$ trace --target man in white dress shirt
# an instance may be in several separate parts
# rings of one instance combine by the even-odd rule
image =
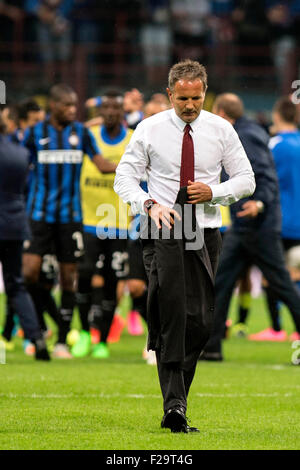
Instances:
[[[201,218],[205,244],[210,260],[210,269],[214,277],[216,271],[220,249],[219,228],[222,222],[218,205],[229,205],[254,192],[255,184],[253,171],[240,141],[232,126],[224,119],[202,110],[207,86],[207,77],[205,68],[196,61],[186,60],[173,66],[169,73],[169,81],[167,90],[173,109],[162,112],[142,121],[137,127],[116,171],[116,175],[114,189],[125,202],[129,203],[133,214],[141,213],[152,219],[159,230],[166,227],[170,229],[181,219],[179,212],[173,208],[178,195],[185,191],[186,199],[184,207],[191,205],[195,208],[197,222]],[[181,362],[166,362],[162,349],[158,346],[156,350],[160,383],[164,400],[164,415],[161,426],[175,432],[199,431],[186,425],[186,398],[195,370],[197,358],[195,353],[187,371]],[[148,276],[155,257],[155,241],[148,240],[144,247],[144,262]],[[146,171],[148,178],[148,193],[144,192],[138,184]],[[220,174],[223,165],[229,177],[228,181],[220,184]],[[189,345],[185,343],[184,349],[189,354]],[[172,330],[172,335],[176,341],[176,330]],[[171,296],[173,292],[166,292],[165,297]]]

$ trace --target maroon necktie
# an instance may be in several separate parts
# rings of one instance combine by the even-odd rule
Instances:
[[[187,186],[189,180],[194,181],[194,149],[193,140],[189,132],[191,130],[191,126],[188,124],[186,124],[184,131],[182,146],[181,168],[180,177],[180,187]]]

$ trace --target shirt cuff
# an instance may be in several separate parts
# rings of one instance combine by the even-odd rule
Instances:
[[[235,199],[233,195],[228,190],[228,185],[227,183],[226,194],[224,194],[224,186],[221,184],[215,184],[211,185],[207,185],[211,188],[212,194],[212,200],[208,202],[212,205],[228,205],[235,201]]]
[[[131,202],[131,209],[132,215],[142,214],[143,215],[147,215],[147,214],[144,208],[144,203],[151,198],[149,195],[150,194],[145,193],[145,195],[141,196],[139,199]]]

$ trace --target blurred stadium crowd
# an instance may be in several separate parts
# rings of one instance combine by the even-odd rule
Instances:
[[[43,92],[56,80],[62,81],[77,80],[76,87],[81,97],[94,92],[109,81],[124,87],[136,86],[145,90],[163,83],[169,66],[180,59],[189,58],[205,63],[211,77],[210,86],[218,93],[229,87],[238,86],[262,88],[264,86],[286,95],[292,81],[297,78],[299,62],[300,0],[129,0],[102,1],[90,0],[1,0],[0,5],[0,27],[1,49],[0,68],[2,79],[10,82],[10,89],[19,92],[22,81],[24,91],[31,94],[33,90]]]
[[[123,312],[128,310],[127,326],[131,335],[143,334],[142,318],[146,319],[147,285],[140,246],[134,231],[128,239],[121,235],[139,224],[137,220],[132,221],[113,190],[113,170],[105,166],[108,161],[117,166],[134,129],[141,120],[169,108],[167,96],[161,92],[170,65],[180,59],[189,58],[206,64],[209,72],[209,84],[215,93],[238,90],[240,83],[260,88],[262,76],[272,87],[274,109],[267,115],[257,116],[264,129],[275,163],[282,201],[293,200],[292,206],[300,207],[300,158],[299,107],[291,101],[291,83],[298,78],[298,53],[300,34],[300,0],[283,1],[269,0],[122,0],[98,2],[94,0],[12,0],[0,2],[1,44],[0,73],[7,86],[8,103],[2,106],[3,140],[13,145],[11,151],[17,153],[20,146],[27,147],[31,155],[31,169],[26,191],[27,209],[34,224],[30,229],[37,234],[45,219],[48,224],[81,223],[81,208],[83,213],[84,232],[74,224],[67,233],[55,232],[51,240],[46,237],[30,254],[30,242],[24,245],[24,277],[44,336],[51,334],[44,318],[45,311],[58,326],[58,338],[52,355],[57,358],[68,359],[90,354],[99,359],[109,357],[109,342],[118,341],[125,323]],[[291,216],[284,212],[289,204],[281,206],[283,219],[292,217],[293,231],[281,235],[286,242],[286,261],[292,281],[300,285],[300,228],[297,211]],[[278,299],[267,282],[263,279],[271,319],[269,329],[249,339],[255,340],[284,341],[288,339],[281,327]],[[247,317],[251,302],[251,281],[249,269],[239,281],[240,304],[238,324],[231,328],[235,335],[247,336]],[[8,351],[14,348],[12,335],[19,323],[17,308],[8,294],[5,319],[1,337]],[[65,158],[75,166],[68,176],[60,170],[46,176],[37,170],[39,163],[45,163],[48,158]],[[100,225],[96,207],[100,204],[112,203],[118,214],[118,226],[111,220]],[[73,310],[78,305],[82,329],[75,339],[70,333]],[[38,177],[51,186],[53,200],[39,192]],[[107,226],[118,234],[115,240],[101,240],[101,230]],[[36,346],[25,332],[24,352],[34,354]],[[225,235],[231,224],[229,210],[223,209],[223,229]],[[91,162],[100,152],[104,158],[101,173]],[[146,350],[142,353],[149,364],[155,363],[155,358]],[[71,196],[63,193],[64,180],[72,187]],[[54,300],[53,293],[60,286],[61,305]],[[214,97],[208,95],[205,109],[212,110]],[[77,160],[79,150],[85,154],[82,169]],[[300,340],[296,326],[290,340]],[[40,256],[42,262],[26,257],[31,254]],[[290,167],[281,163],[283,158],[290,158]],[[232,79],[232,70],[239,70],[236,81]],[[69,84],[53,86],[57,81]],[[49,153],[67,151],[62,155]],[[61,187],[54,189],[57,180]],[[52,160],[55,165],[63,162]]]

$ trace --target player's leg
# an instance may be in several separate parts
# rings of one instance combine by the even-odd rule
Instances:
[[[137,315],[141,315],[144,320],[147,321],[147,278],[143,262],[143,257],[142,246],[140,240],[130,240],[129,238],[128,242],[129,268],[129,272],[127,285],[133,301],[133,307],[129,321],[134,313],[136,320],[133,324],[131,330],[131,334],[141,334],[142,330],[137,320],[138,319]],[[129,333],[130,331],[130,323],[129,326]]]
[[[54,230],[54,240],[55,250],[59,266],[61,294],[61,301],[59,311],[59,330],[57,343],[53,352],[53,356],[58,358],[67,359],[72,357],[68,350],[66,343],[66,338],[69,331],[73,315],[73,311],[76,303],[75,294],[77,287],[77,263],[83,252],[83,247],[82,228],[80,223],[67,223],[65,224],[55,224]]]
[[[225,235],[221,252],[219,265],[216,276],[215,286],[216,298],[215,302],[214,325],[211,336],[205,348],[205,354],[200,357],[208,360],[221,359],[221,345],[225,330],[225,326],[230,302],[233,290],[237,280],[249,264],[249,260],[247,256],[247,250],[242,241],[242,237],[239,233],[235,233],[233,230],[229,230]]]
[[[47,223],[30,220],[31,236],[31,240],[25,240],[23,247],[23,259],[22,264],[23,274],[26,285],[32,287],[38,283],[40,275],[42,263],[42,257],[48,252],[50,252],[53,234],[53,225]]]
[[[118,281],[126,279],[128,272],[128,265],[127,240],[112,240],[108,239],[100,241],[105,248],[103,251],[105,254],[105,258],[103,275],[95,274],[92,279],[93,294],[97,304],[93,304],[99,308],[101,313],[99,326],[101,331],[101,340],[99,346],[95,345],[93,352],[94,357],[103,358],[108,357],[109,354],[107,346],[107,340],[112,323],[117,303],[117,287]],[[101,297],[95,298],[95,293],[100,289],[102,289]]]
[[[245,272],[242,275],[238,282],[239,293],[238,298],[238,317],[236,323],[232,327],[231,334],[238,337],[243,337],[247,336],[248,332],[248,328],[246,324],[249,312],[251,305],[251,281],[250,276],[251,268],[247,268]]]
[[[53,232],[53,225],[42,222],[31,221],[31,229],[32,239],[24,241],[23,252],[23,275],[26,283],[27,289],[32,299],[42,327],[46,327],[43,322],[42,310],[44,305],[43,292],[41,291],[40,280],[43,258],[46,253],[51,251]]]
[[[36,348],[35,351],[36,359],[49,360],[49,356],[47,351],[46,346],[33,304],[31,298],[26,290],[21,270],[22,264],[22,241],[17,240],[15,241],[1,241],[0,246],[0,259],[2,263],[5,289],[7,296],[10,300],[20,320],[21,325],[24,331],[25,337],[34,343]]]
[[[10,351],[14,350],[14,344],[12,340],[12,335],[15,325],[15,319],[17,315],[15,310],[13,306],[12,299],[11,299],[7,297],[6,306],[6,311],[5,320],[2,333],[0,335],[1,341],[3,341],[5,345],[5,350]]]
[[[267,244],[264,239],[259,239],[256,247],[256,264],[261,270],[264,276],[272,288],[277,298],[285,303],[289,309],[294,321],[297,333],[300,333],[300,295],[292,281],[289,273],[285,266],[285,261],[283,248],[281,239],[277,233],[270,233],[266,234],[267,240]]]
[[[92,290],[91,281],[93,274],[96,261],[98,261],[98,249],[97,238],[93,235],[83,231],[84,253],[80,259],[78,265],[78,285],[76,295],[76,301],[79,312],[81,324],[81,329],[78,341],[74,345],[71,350],[73,357],[84,357],[90,353],[92,340],[90,330],[90,326],[93,333],[93,322],[91,318],[92,298]]]
[[[43,322],[44,318],[44,314],[46,311],[57,326],[58,324],[58,317],[59,319],[58,309],[54,298],[52,294],[52,290],[54,286],[58,283],[58,263],[56,258],[54,254],[54,246],[53,250],[49,253],[43,256],[42,264],[38,286],[39,286],[39,295],[41,300],[40,305],[40,310],[36,312],[41,318]],[[47,331],[47,325],[45,324],[46,329],[45,332]]]

